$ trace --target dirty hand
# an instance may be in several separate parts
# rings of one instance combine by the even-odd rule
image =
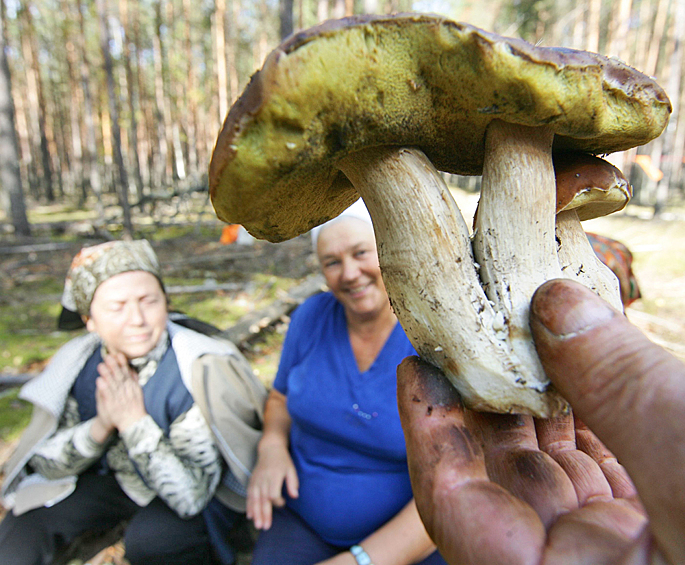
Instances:
[[[127,360],[123,354],[119,353],[112,355],[106,355],[103,360],[98,366],[99,377],[96,381],[96,395],[97,417],[106,426],[122,431],[135,422],[144,417],[147,413],[144,403],[142,387],[138,383],[137,373],[130,367]]]
[[[398,369],[398,398],[407,447],[412,486],[421,518],[445,559],[451,563],[625,563],[685,563],[685,365],[646,338],[621,315],[587,289],[570,281],[555,280],[542,285],[532,300],[530,320],[537,349],[547,375],[572,406],[577,420],[572,415],[540,421],[529,417],[474,413],[463,408],[457,394],[439,370],[414,358],[407,358]]]
[[[281,507],[286,503],[282,493],[284,482],[288,493],[291,498],[298,498],[299,479],[291,457],[286,446],[278,444],[259,446],[258,462],[252,474],[248,488],[246,516],[253,520],[256,528],[266,530],[270,528],[272,523],[272,506]]]

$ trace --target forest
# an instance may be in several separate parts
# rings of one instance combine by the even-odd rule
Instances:
[[[685,118],[679,110],[685,100],[684,76],[685,0],[415,0],[133,0],[3,0],[1,17],[0,110],[0,209],[4,211],[3,232],[23,237],[32,234],[27,210],[40,203],[61,203],[94,212],[96,227],[115,218],[125,233],[133,233],[131,209],[145,212],[146,206],[175,195],[206,191],[206,172],[215,139],[228,110],[271,49],[288,35],[326,20],[360,13],[433,12],[507,36],[522,38],[534,44],[587,50],[618,58],[658,80],[671,99],[673,112],[664,134],[646,146],[609,157],[633,182],[636,202],[659,214],[669,205],[680,202],[684,194],[683,160],[685,145]],[[117,212],[105,211],[114,203]]]

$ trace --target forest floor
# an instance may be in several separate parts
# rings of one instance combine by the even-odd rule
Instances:
[[[201,215],[181,215],[167,223],[143,224],[137,236],[150,239],[160,259],[166,284],[171,292],[171,308],[213,324],[223,330],[280,297],[317,269],[309,237],[304,236],[279,244],[245,239],[249,243],[220,244],[222,225],[204,209]],[[57,234],[46,229],[31,241],[17,242],[0,234],[0,371],[3,375],[39,372],[59,346],[72,338],[75,334],[55,330],[64,275],[73,256],[82,246],[104,241],[67,230]],[[649,211],[632,205],[626,211],[583,223],[586,230],[617,239],[628,245],[634,256],[633,268],[643,297],[627,309],[627,317],[651,338],[685,361],[685,210],[673,210],[659,219],[651,219]],[[16,389],[0,393],[0,464],[8,456],[30,415],[30,409],[17,398]],[[246,347],[246,355],[265,385],[269,386],[274,377],[287,320]],[[468,222],[477,203],[477,195],[455,189],[454,194]],[[120,548],[113,548],[100,560],[91,560],[90,564],[106,563],[121,564]],[[39,211],[45,224],[62,217],[60,210],[45,208]],[[242,556],[240,565],[248,565],[249,557]]]

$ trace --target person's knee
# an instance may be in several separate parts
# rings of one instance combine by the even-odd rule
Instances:
[[[149,523],[142,527],[136,527],[138,524],[130,524],[124,535],[124,541],[126,556],[131,565],[144,565],[182,563],[192,564],[197,563],[208,563],[210,553],[208,539],[191,531],[185,536],[179,536],[160,528],[150,527]]]

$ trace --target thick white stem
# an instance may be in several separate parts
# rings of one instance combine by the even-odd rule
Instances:
[[[546,127],[531,128],[494,120],[487,129],[482,187],[473,239],[474,255],[480,266],[480,276],[487,295],[504,318],[510,343],[520,363],[530,369],[529,377],[543,388],[548,382],[535,350],[529,327],[529,305],[535,290],[545,281],[562,276],[556,253],[555,230],[556,186],[551,153],[553,131]]]
[[[353,154],[338,164],[363,198],[373,219],[383,276],[395,312],[415,348],[424,359],[440,367],[455,385],[470,408],[498,412],[514,412],[550,416],[566,409],[566,402],[543,382],[530,377],[528,368],[519,363],[508,342],[503,318],[492,306],[481,286],[472,256],[468,229],[457,206],[439,174],[419,150],[398,148],[376,148]]]
[[[560,268],[565,277],[573,279],[590,288],[619,311],[623,312],[619,282],[615,274],[597,258],[575,210],[558,212],[556,219],[556,236],[558,247],[557,251]]]

